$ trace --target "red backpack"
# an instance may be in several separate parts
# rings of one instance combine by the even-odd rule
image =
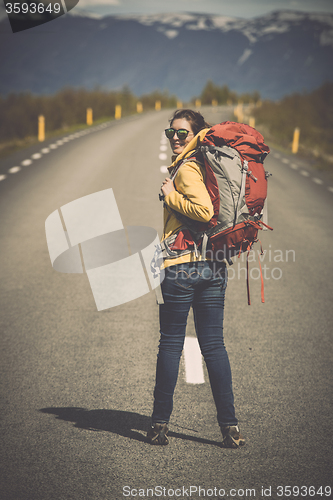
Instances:
[[[263,162],[270,150],[264,142],[262,135],[253,128],[245,124],[227,121],[214,126],[208,131],[197,149],[186,158],[181,160],[172,171],[171,178],[174,179],[183,163],[194,160],[204,165],[206,174],[205,179],[205,184],[213,205],[214,215],[208,223],[199,223],[173,210],[174,215],[184,224],[179,231],[162,242],[163,257],[171,259],[187,253],[200,251],[203,259],[208,257],[212,260],[221,261],[225,259],[232,265],[231,257],[246,251],[249,253],[254,242],[258,241],[258,231],[264,226],[269,229],[273,229],[261,220],[264,206],[267,195],[267,179],[270,174],[264,170]],[[248,295],[248,302],[250,305],[249,282],[247,277]],[[262,285],[262,302],[264,302],[263,289],[263,280],[261,275]],[[260,271],[261,266],[259,258]]]

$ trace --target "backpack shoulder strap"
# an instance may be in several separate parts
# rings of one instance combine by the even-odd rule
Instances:
[[[200,152],[200,149],[198,149],[191,152],[190,156],[186,157],[179,161],[172,171],[170,177],[171,180],[174,180],[181,166],[184,164],[194,160],[202,165],[204,165],[204,162],[200,161],[197,157],[199,152]]]
[[[170,176],[170,178],[173,182],[181,166],[186,163],[194,160],[198,163],[204,166],[204,162],[203,162],[199,160],[198,159],[196,155],[200,152],[200,149],[199,149],[192,151],[189,157],[184,158],[179,161],[172,170]],[[164,200],[164,195],[160,193],[159,196],[159,200],[162,201]]]

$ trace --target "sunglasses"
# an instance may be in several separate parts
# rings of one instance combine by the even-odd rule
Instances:
[[[172,128],[167,128],[169,129],[165,129],[165,134],[168,139],[172,139],[173,138],[175,133],[176,133],[178,138],[181,140],[185,140],[190,132],[189,130],[183,129],[176,130]]]

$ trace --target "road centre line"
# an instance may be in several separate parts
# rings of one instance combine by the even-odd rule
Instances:
[[[97,127],[88,130],[75,133],[68,136],[40,150],[40,153],[36,153],[31,156],[32,159],[26,159],[21,162],[21,166],[29,166],[34,162],[31,160],[36,160],[41,158],[42,154],[46,154],[62,145],[67,142],[74,139],[98,130],[106,128],[109,124],[102,124]],[[159,155],[159,160],[167,160],[167,154],[163,152],[167,150],[167,141],[163,132],[161,136],[160,147],[160,151],[163,151]],[[290,160],[286,158],[282,158],[282,162],[285,164],[289,164],[292,169],[296,170],[300,167],[295,163],[290,163]],[[8,170],[9,173],[16,173],[21,170],[21,167],[15,166]],[[168,167],[164,165],[160,166],[160,171],[164,174],[168,172]],[[319,185],[323,184],[323,180],[316,178],[312,178],[313,182]],[[310,177],[310,174],[304,170],[300,170],[301,175],[306,177]],[[8,177],[4,174],[0,176],[0,181],[4,180]],[[281,158],[280,154],[274,152],[273,155],[276,158]],[[329,186],[327,189],[333,193],[333,187]]]
[[[22,166],[28,166],[32,164],[33,163],[31,159],[25,159],[27,160],[23,160],[21,163]]]
[[[13,174],[16,173],[21,170],[21,167],[17,166],[15,166],[11,168],[8,170],[8,174],[9,173]]]
[[[202,356],[200,348],[198,341],[196,337],[185,337],[184,350],[185,374],[185,378],[187,383],[196,384],[202,384],[205,382],[202,361]]]
[[[300,166],[295,163],[291,163],[289,159],[284,158],[280,161],[285,164],[286,164],[290,163],[290,166],[293,169],[298,171],[302,176],[311,178],[312,181],[318,185],[323,185],[324,181],[316,177],[312,177],[312,176],[308,171],[301,169],[299,169]],[[331,192],[333,193],[333,187],[329,186],[327,189]],[[276,157],[280,156],[279,155],[275,153],[272,154]]]
[[[88,130],[82,131],[80,133],[72,134],[59,140],[55,143],[52,144],[47,147],[42,148],[39,153],[34,153],[31,157],[31,159],[26,159],[21,162],[21,166],[28,166],[32,164],[34,159],[35,160],[42,158],[42,154],[47,154],[52,150],[56,149],[60,146],[69,141],[82,136],[108,127],[109,123],[105,123],[98,126],[92,128]],[[21,170],[21,167],[15,166],[8,170],[9,173],[16,173]],[[2,174],[0,176],[0,182],[6,179],[8,175]]]
[[[162,153],[159,154],[159,159],[162,160],[166,160],[167,158],[167,154],[163,152],[168,151],[167,150],[167,144],[168,142],[166,137],[165,136],[164,131],[161,135],[160,146],[160,151],[162,151]],[[160,167],[160,172],[163,174],[168,174],[168,166],[164,165],[163,165],[161,166]]]

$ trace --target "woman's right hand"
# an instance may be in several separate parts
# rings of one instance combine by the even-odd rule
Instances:
[[[163,182],[161,188],[161,190],[164,196],[168,195],[169,194],[173,191],[175,191],[175,187],[173,182],[170,178],[166,178]]]

